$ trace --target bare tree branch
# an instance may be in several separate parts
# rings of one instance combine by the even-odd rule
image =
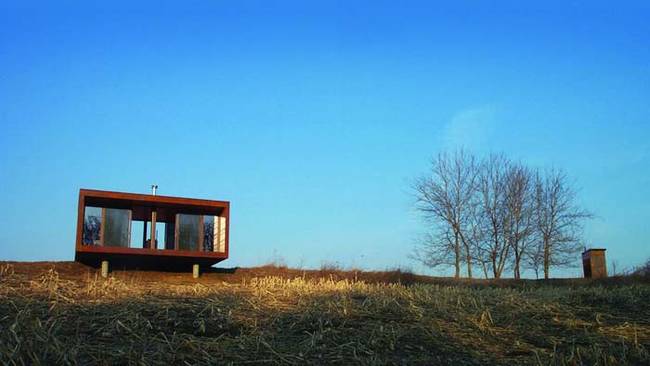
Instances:
[[[468,277],[472,278],[472,253],[470,240],[467,233],[471,231],[467,227],[473,222],[471,215],[474,196],[476,176],[477,172],[475,158],[461,150],[451,154],[439,154],[432,162],[429,174],[417,179],[412,187],[416,198],[416,207],[438,232],[450,233],[453,246],[453,251],[455,271],[455,276],[460,278],[460,268],[461,262],[465,261],[467,265],[467,271]]]
[[[549,170],[541,174],[537,173],[535,184],[535,209],[536,229],[539,234],[540,244],[535,248],[539,251],[533,255],[537,257],[541,256],[544,274],[544,278],[548,279],[550,275],[550,268],[557,266],[567,266],[575,262],[575,258],[581,249],[580,243],[584,220],[593,217],[591,213],[581,208],[576,205],[576,193],[567,180],[565,172],[558,170]]]

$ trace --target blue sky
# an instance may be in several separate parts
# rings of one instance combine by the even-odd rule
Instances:
[[[607,247],[609,260],[621,268],[637,265],[650,256],[650,21],[649,3],[546,2],[531,5],[514,2],[419,2],[347,1],[297,2],[200,1],[96,4],[65,2],[46,4],[1,2],[0,7],[0,208],[0,260],[70,260],[73,256],[76,204],[79,187],[147,193],[150,183],[158,183],[160,194],[231,200],[232,204],[231,257],[223,266],[253,266],[281,256],[292,266],[319,267],[323,261],[378,270],[402,265],[424,270],[407,259],[415,238],[425,227],[413,210],[408,181],[426,170],[430,156],[463,146],[479,154],[502,152],[535,166],[565,168],[580,188],[580,202],[599,216],[586,226],[585,245]]]

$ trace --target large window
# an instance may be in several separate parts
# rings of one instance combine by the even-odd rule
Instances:
[[[131,210],[124,209],[105,208],[104,241],[104,246],[121,247],[129,247],[130,237]]]
[[[179,250],[195,251],[199,250],[200,239],[200,225],[202,224],[201,215],[177,214],[176,220],[177,230],[177,246]]]
[[[225,252],[225,217],[206,215],[203,218],[203,251],[216,252]]]
[[[100,207],[86,206],[84,212],[84,222],[82,243],[85,245],[100,245],[116,247],[129,247],[130,236],[131,210],[125,209],[103,208]]]
[[[217,225],[215,225],[215,216],[205,215],[203,218],[203,226],[204,230],[203,237],[204,237],[203,242],[203,251],[213,251],[214,245],[215,242],[219,240],[217,236],[215,240]]]
[[[84,212],[84,217],[83,236],[82,243],[85,245],[101,245],[101,238],[102,216],[102,208],[98,207],[86,206]]]

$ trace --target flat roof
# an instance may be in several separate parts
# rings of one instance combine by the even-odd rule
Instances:
[[[170,205],[177,205],[201,207],[221,207],[219,208],[229,207],[230,203],[229,201],[201,199],[169,196],[120,192],[89,189],[80,189],[80,196],[95,198],[102,200],[113,200],[130,201],[133,203],[142,203]]]

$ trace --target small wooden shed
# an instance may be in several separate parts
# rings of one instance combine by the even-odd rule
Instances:
[[[582,253],[583,269],[585,278],[603,278],[607,277],[607,269],[606,264],[605,253],[606,249],[598,248],[589,249]]]
[[[228,258],[229,248],[229,236],[230,202],[222,201],[107,191],[82,189],[79,192],[77,228],[75,252],[75,260],[92,266],[107,265],[135,268],[183,270],[193,268],[197,274],[199,267],[208,267]]]

